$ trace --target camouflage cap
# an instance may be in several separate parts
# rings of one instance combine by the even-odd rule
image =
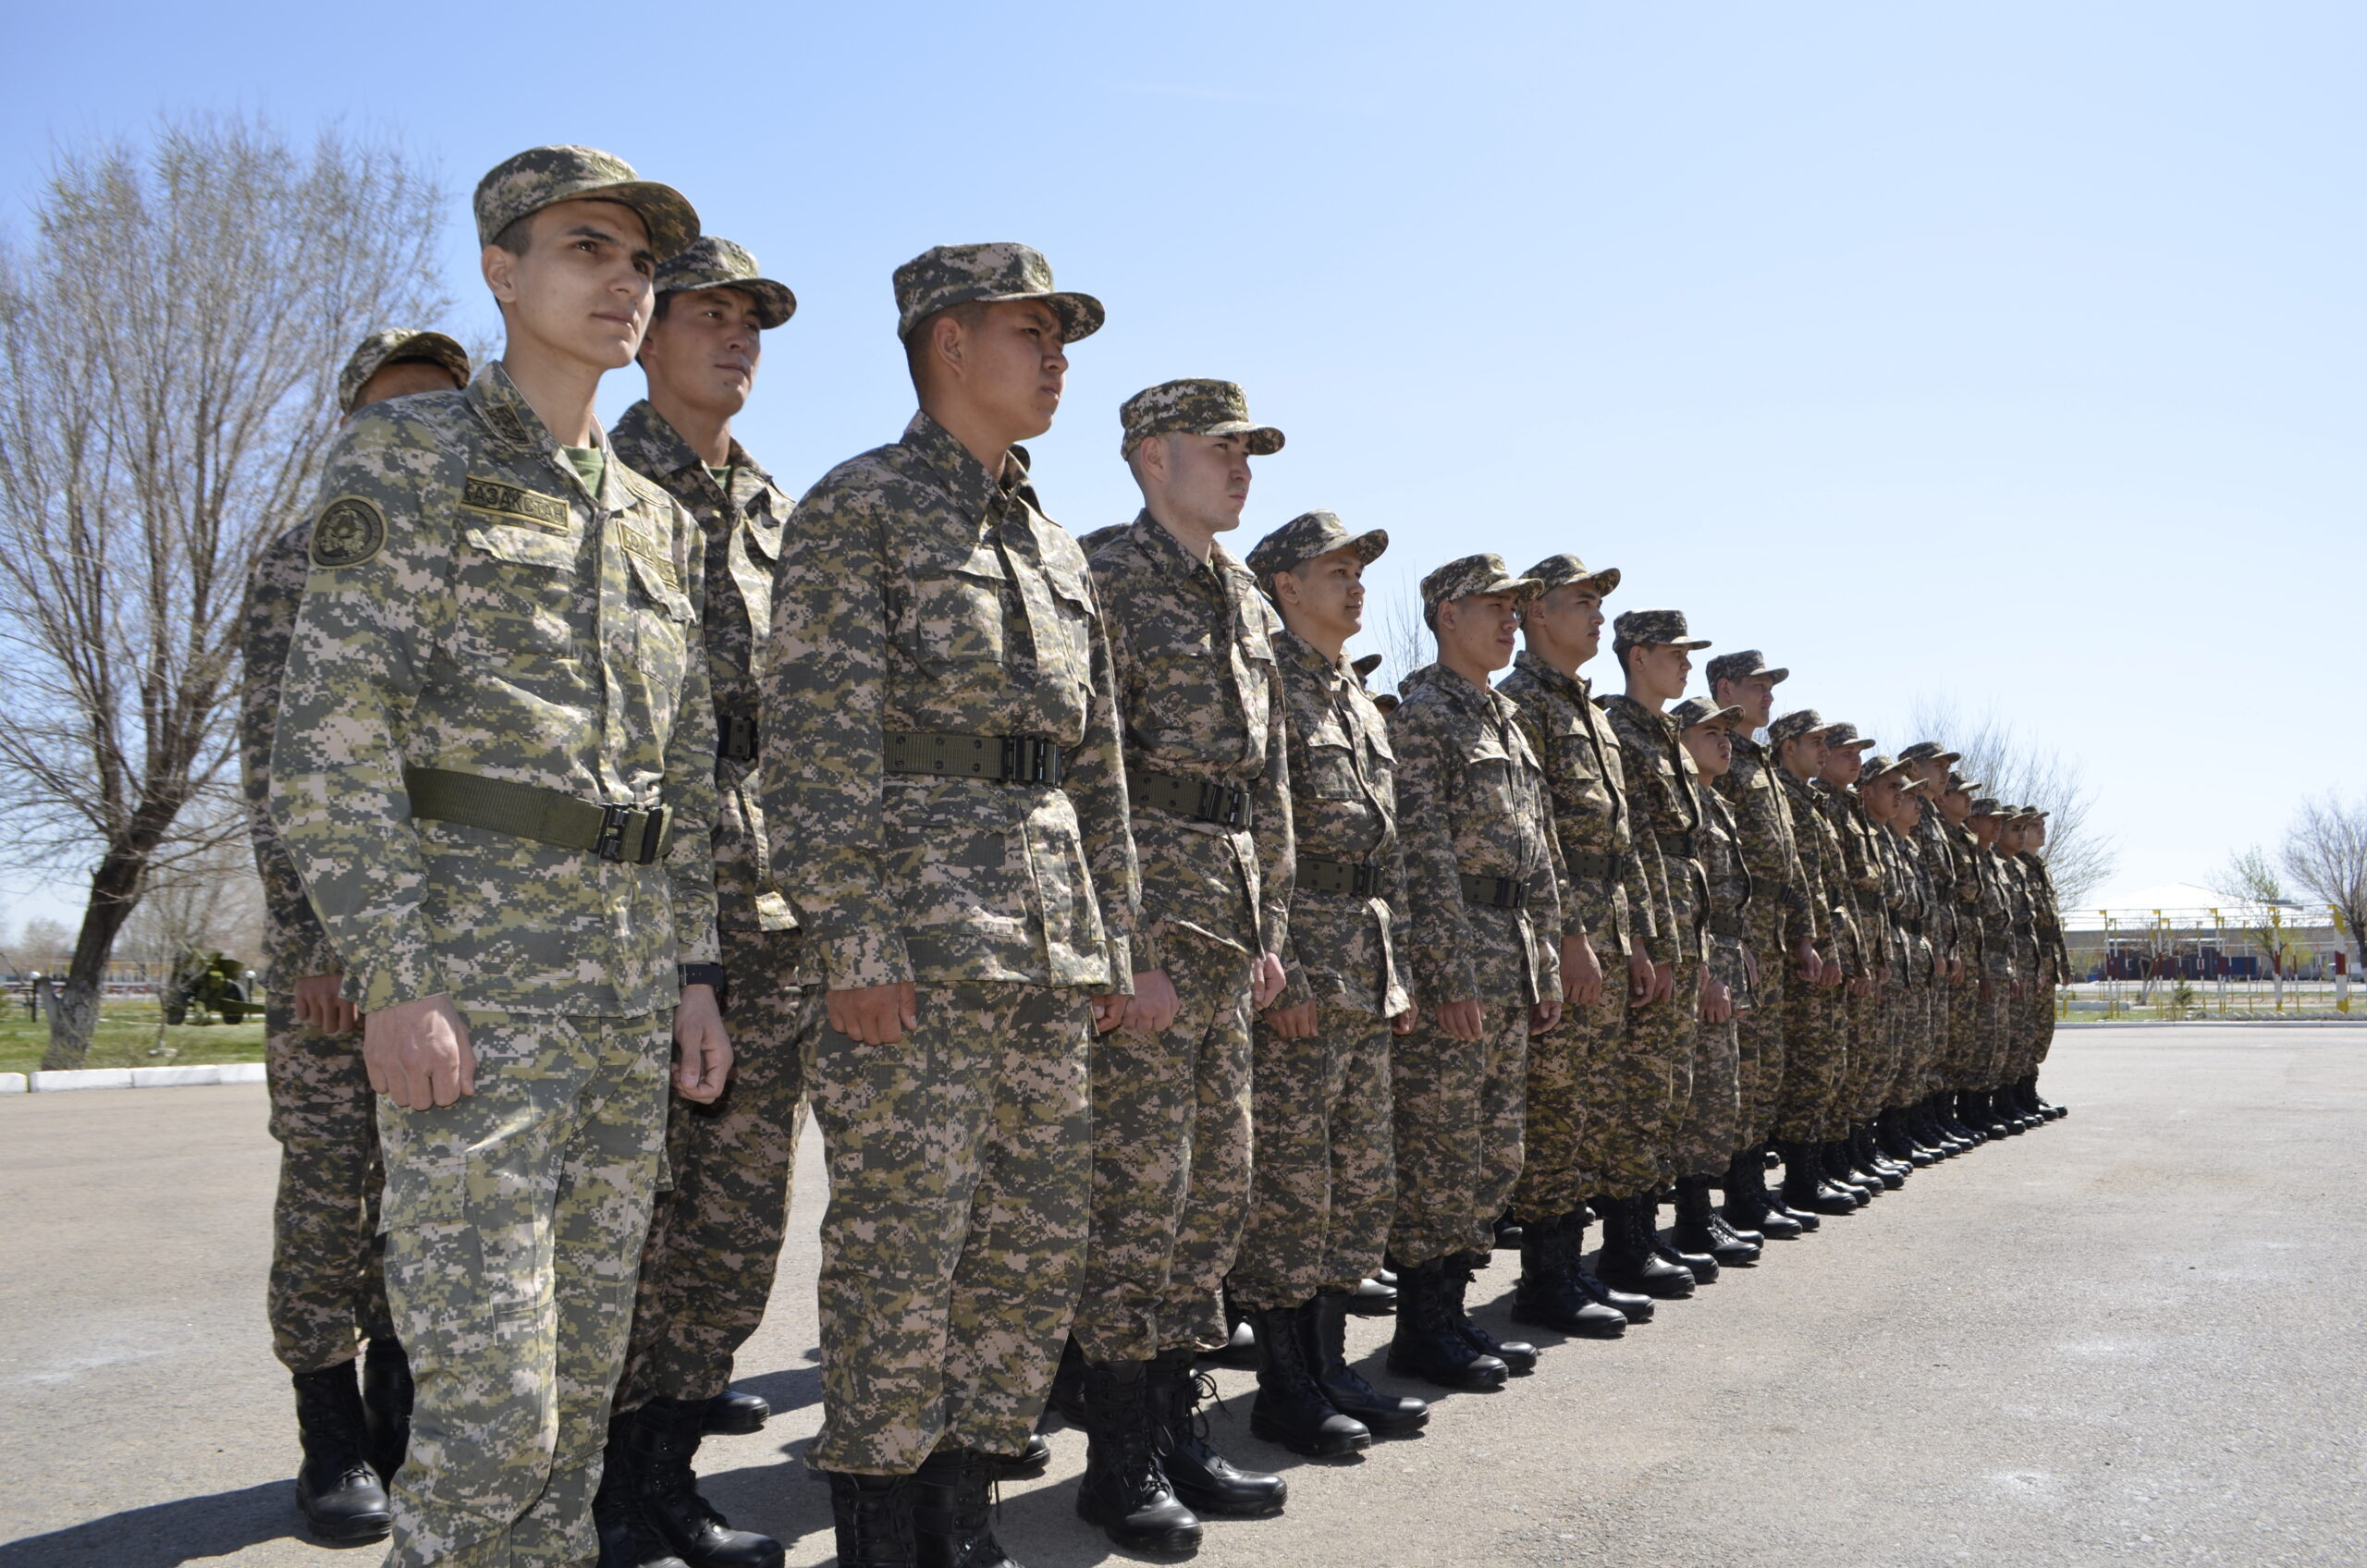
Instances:
[[[1136,393],[1121,406],[1122,458],[1129,455],[1140,442],[1155,435],[1189,434],[1207,435],[1236,435],[1244,436],[1247,451],[1254,456],[1268,456],[1283,448],[1285,437],[1278,428],[1257,424],[1248,418],[1244,390],[1235,383],[1204,378],[1187,378],[1170,381]]]
[[[1711,645],[1708,640],[1691,638],[1684,612],[1672,609],[1639,609],[1624,612],[1613,621],[1614,639],[1630,644],[1679,646],[1688,649],[1705,648]]]
[[[1711,723],[1726,722],[1731,729],[1731,722],[1742,717],[1743,710],[1737,705],[1718,704],[1713,697],[1698,695],[1686,698],[1667,710],[1669,717],[1676,722],[1681,729],[1688,729]]]
[[[1061,320],[1065,340],[1073,344],[1102,327],[1107,315],[1101,301],[1088,295],[1055,290],[1050,264],[1039,251],[1015,242],[938,246],[897,267],[892,278],[899,316],[897,337],[906,339],[922,321],[951,306],[973,301],[995,302],[1036,299],[1044,300]]]
[[[1378,654],[1370,654],[1354,660],[1351,667],[1360,683],[1367,681],[1383,662],[1384,655]]]
[[[337,380],[337,399],[341,413],[353,413],[356,399],[373,376],[389,363],[411,361],[431,362],[450,371],[464,387],[472,377],[472,368],[467,351],[456,339],[438,332],[409,329],[385,329],[365,337],[344,364]]]
[[[591,199],[615,202],[632,208],[643,218],[652,251],[661,263],[685,249],[700,233],[700,219],[689,201],[669,186],[641,180],[629,164],[607,153],[582,146],[559,145],[531,148],[498,164],[479,181],[472,201],[480,244],[490,245],[512,222],[563,201]]]
[[[747,295],[756,305],[758,325],[766,331],[779,326],[794,314],[798,303],[789,287],[761,276],[755,257],[742,246],[719,237],[708,235],[701,237],[659,265],[656,276],[656,291],[659,296],[724,287],[733,288]]]
[[[1622,579],[1621,570],[1615,567],[1591,572],[1575,553],[1564,553],[1549,557],[1529,569],[1526,575],[1539,582],[1544,592],[1574,584],[1588,584],[1599,596],[1606,596],[1616,589]]]
[[[1993,798],[1982,797],[1974,799],[1971,802],[1970,817],[1993,817],[2005,815],[2004,807]]]
[[[1846,722],[1836,721],[1824,727],[1824,736],[1828,747],[1846,747],[1863,751],[1876,745],[1871,738],[1861,738],[1855,725]]]
[[[1705,676],[1713,690],[1718,682],[1742,680],[1761,675],[1769,677],[1772,685],[1788,679],[1789,668],[1767,667],[1760,650],[1748,649],[1717,656],[1709,661],[1705,668]]]
[[[2009,815],[2016,820],[2037,820],[2051,814],[2028,804],[2012,808]]]
[[[1902,749],[1898,755],[1900,761],[1911,763],[1927,761],[1944,763],[1950,763],[1960,760],[1960,753],[1947,751],[1938,741],[1919,741]]]
[[[1401,700],[1395,692],[1374,693],[1372,700],[1376,707],[1385,716],[1392,714],[1400,706]]]
[[[1262,587],[1270,593],[1271,578],[1278,572],[1293,570],[1307,561],[1341,549],[1354,549],[1360,562],[1368,565],[1388,548],[1388,533],[1380,529],[1354,534],[1331,510],[1316,510],[1299,515],[1262,538],[1251,550],[1244,561]]]
[[[1905,764],[1886,754],[1877,753],[1862,759],[1859,778],[1860,783],[1877,780],[1887,776],[1905,772]]]
[[[1533,578],[1513,576],[1501,557],[1492,553],[1479,553],[1457,558],[1435,570],[1422,580],[1419,586],[1426,621],[1434,626],[1438,606],[1460,599],[1486,594],[1510,593],[1522,604],[1533,599],[1543,590]]]
[[[1919,776],[1903,778],[1899,784],[1900,793],[1905,794],[1927,791],[1929,783],[1927,778]]]
[[[1799,736],[1822,731],[1824,724],[1816,709],[1799,709],[1778,717],[1767,727],[1771,740],[1779,743]]]

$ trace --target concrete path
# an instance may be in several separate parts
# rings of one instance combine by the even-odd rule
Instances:
[[[1198,1561],[1210,1564],[2361,1564],[2367,1551],[2367,1032],[2179,1028],[2067,1034],[2047,1080],[2070,1119],[1916,1176],[1905,1189],[1701,1292],[1617,1342],[1567,1344],[1502,1393],[1443,1399],[1428,1434],[1342,1464],[1301,1463],[1246,1436],[1248,1376],[1226,1373],[1218,1439],[1245,1462],[1290,1467],[1292,1501],[1280,1520],[1213,1524]],[[261,1311],[275,1157],[257,1086],[9,1098],[0,1113],[0,1568],[322,1563],[332,1554],[304,1540],[290,1495],[295,1452],[287,1382],[270,1355]],[[783,1412],[762,1435],[712,1440],[701,1457],[709,1493],[738,1523],[782,1537],[792,1566],[830,1561],[826,1492],[795,1462],[819,1420],[812,1287],[822,1184],[810,1134],[774,1314],[742,1357],[743,1379]],[[1005,1496],[1000,1536],[1031,1568],[1070,1568],[1119,1555],[1072,1515],[1083,1439],[1057,1433],[1052,1473]],[[1354,1328],[1375,1380],[1386,1320]],[[1501,1254],[1480,1294],[1508,1292],[1517,1264]]]

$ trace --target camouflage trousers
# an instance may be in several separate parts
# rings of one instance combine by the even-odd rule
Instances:
[[[1756,1148],[1772,1139],[1785,1069],[1784,1029],[1789,998],[1797,984],[1795,961],[1784,943],[1779,911],[1773,917],[1751,921],[1751,940],[1759,974],[1750,1010],[1739,1017],[1738,1051],[1739,1147]]]
[[[708,1107],[676,1096],[669,1109],[666,1149],[672,1187],[657,1196],[642,1263],[632,1330],[614,1407],[618,1415],[637,1409],[654,1397],[697,1401],[721,1394],[730,1382],[735,1353],[759,1326],[771,1293],[785,1228],[796,1150],[804,1120],[803,1065],[824,1024],[823,989],[779,983],[795,969],[797,932],[760,933],[751,944],[775,949],[769,962],[743,950],[728,954],[729,972],[747,978],[731,992],[729,1027],[736,1061],[727,1094]]]
[[[1929,1065],[1934,1050],[1935,986],[1931,980],[1910,981],[1893,989],[1893,1031],[1896,1066],[1876,1097],[1876,1110],[1902,1109],[1920,1099],[1927,1091],[1920,1087],[1929,1078]]]
[[[1250,1207],[1228,1284],[1234,1305],[1252,1311],[1295,1306],[1325,1289],[1351,1289],[1380,1267],[1395,1200],[1391,1069],[1392,1036],[1387,1021],[1370,1013],[1323,1004],[1314,1037],[1289,1040],[1260,1021],[1254,1035],[1252,1109],[1255,1151]]]
[[[1839,1134],[1827,1129],[1835,1119],[1847,1061],[1846,1014],[1842,999],[1846,988],[1810,985],[1787,972],[1784,981],[1784,1078],[1778,1103],[1775,1129],[1777,1138],[1788,1141],[1819,1142]]]
[[[353,1358],[359,1339],[392,1334],[377,1231],[383,1173],[376,1130],[375,1101],[363,1063],[360,1031],[332,1036],[296,1022],[287,1000],[274,991],[266,1003],[265,1074],[270,1105],[269,1132],[281,1146],[266,1305],[276,1355],[293,1373],[318,1371]]]
[[[1899,987],[1895,968],[1890,983],[1863,997],[1845,990],[1845,1011],[1848,1033],[1848,1055],[1835,1111],[1840,1128],[1846,1130],[1872,1118],[1896,1068],[1896,998]]]
[[[598,1480],[609,1407],[632,1318],[635,1280],[662,1153],[670,1047],[668,1017],[564,1018],[469,1011],[477,1066],[475,1093],[449,1107],[415,1112],[381,1101],[388,1298],[417,1384],[410,1450],[394,1488],[391,1568],[437,1563],[474,1568],[575,1568],[599,1552],[589,1509]]]
[[[1674,1175],[1674,1144],[1691,1099],[1698,1016],[1699,960],[1677,962],[1672,997],[1644,1008],[1630,1008],[1620,1074],[1621,1098],[1605,1130],[1604,1190],[1613,1198],[1631,1196],[1656,1190]]]
[[[2050,1048],[2056,1021],[2054,995],[2057,977],[2050,962],[2029,984],[2026,995],[2017,1005],[2017,1031],[2004,1083],[2010,1084],[2035,1074]]]
[[[1968,965],[1966,978],[1952,989],[1950,1000],[1950,1045],[1944,1088],[1946,1092],[1968,1092],[1972,1087],[1981,1048],[1981,975],[1977,964]]]
[[[1453,1254],[1492,1248],[1494,1222],[1505,1207],[1523,1167],[1528,1008],[1482,1007],[1481,1039],[1459,1042],[1445,1034],[1429,1018],[1393,1044],[1394,1120],[1398,1182],[1388,1248],[1400,1267],[1417,1267]]]
[[[1928,1046],[1916,1063],[1913,1081],[1906,1088],[1909,1100],[1919,1102],[1941,1091],[1944,1085],[1953,1047],[1954,1033],[1953,1023],[1956,985],[1942,977],[1933,979],[1926,988],[1929,1024]]]
[[[1093,1151],[1090,1243],[1073,1333],[1088,1359],[1147,1361],[1167,1348],[1221,1345],[1229,1335],[1218,1292],[1234,1259],[1249,1206],[1251,1186],[1251,959],[1238,949],[1173,929],[1164,936],[1165,970],[1180,1002],[1171,1026],[1155,1036],[1123,1029],[1096,1039],[1092,1053]]]
[[[1671,1175],[1677,1177],[1723,1175],[1739,1143],[1740,1106],[1738,1079],[1740,1042],[1738,1019],[1731,1018],[1718,1023],[1696,1021],[1691,1091],[1671,1138]]]
[[[1627,977],[1625,958],[1606,953],[1602,994],[1591,1009],[1568,1003],[1555,1029],[1527,1041],[1524,1158],[1511,1207],[1525,1219],[1548,1219],[1572,1212],[1605,1186],[1605,1150],[1610,1121],[1619,1116],[1628,1086],[1623,1075],[1628,1021]]]
[[[894,1045],[868,1046],[824,1026],[806,1079],[824,1144],[832,1197],[823,1220],[818,1289],[824,1414],[807,1463],[827,1472],[908,1475],[940,1443],[1016,1455],[1035,1429],[1076,1296],[1085,1245],[1091,1158],[1086,1076],[1091,1009],[1085,993],[1015,982],[920,984],[917,1027]]]
[[[2015,1011],[2021,999],[2013,995],[2012,983],[2000,977],[1993,981],[1991,996],[1979,1001],[1978,1048],[1971,1065],[1970,1089],[1976,1093],[1993,1090],[2003,1083],[2010,1053]]]

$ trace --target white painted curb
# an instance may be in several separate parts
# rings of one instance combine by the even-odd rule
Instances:
[[[264,1066],[260,1062],[36,1072],[31,1074],[29,1085],[24,1074],[0,1074],[0,1094],[27,1092],[48,1093],[100,1089],[141,1088],[258,1083],[265,1081]]]
[[[0,1095],[23,1094],[28,1092],[27,1077],[24,1073],[7,1072],[0,1074]]]

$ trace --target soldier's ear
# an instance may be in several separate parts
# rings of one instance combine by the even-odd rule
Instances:
[[[498,303],[505,306],[514,302],[516,296],[515,270],[519,256],[498,245],[489,244],[484,248],[481,256],[481,272],[484,281]]]

